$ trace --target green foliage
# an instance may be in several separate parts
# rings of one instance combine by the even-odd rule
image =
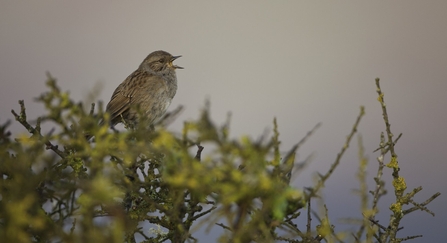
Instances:
[[[321,175],[314,187],[305,189],[294,188],[290,182],[291,176],[303,166],[295,163],[295,153],[317,127],[281,157],[279,133],[275,120],[273,135],[270,139],[265,138],[255,141],[246,136],[236,140],[228,138],[228,122],[219,127],[210,120],[208,108],[204,109],[200,118],[196,121],[185,123],[182,135],[177,135],[161,127],[154,130],[139,126],[121,133],[107,126],[109,117],[100,106],[95,116],[94,105],[89,113],[84,111],[82,104],[73,102],[67,93],[58,88],[54,79],[50,77],[47,83],[50,90],[39,97],[38,101],[45,105],[48,113],[38,118],[35,127],[27,120],[24,102],[20,101],[21,110],[19,114],[13,111],[16,120],[24,126],[31,135],[22,134],[13,140],[7,130],[8,123],[0,127],[0,239],[4,242],[175,242],[197,241],[193,236],[194,228],[217,225],[223,228],[218,242],[319,242],[325,239],[331,242],[340,240],[343,235],[334,231],[327,212],[322,216],[318,225],[311,226],[311,199],[318,197],[321,189],[339,163],[353,136],[364,113],[363,107],[345,144],[328,172]],[[381,177],[384,164],[380,162],[373,205],[369,208],[365,173],[367,162],[361,149],[359,178],[361,182],[363,218],[359,231],[355,234],[354,241],[398,242],[392,227],[382,230],[380,225],[374,220],[378,199],[385,194]],[[415,204],[411,199],[416,192],[404,195],[404,179],[398,176],[392,182],[401,197],[391,206],[394,217],[399,213],[401,219],[410,209],[402,211],[403,204]],[[387,144],[382,135],[381,154],[382,158],[394,145]],[[299,225],[297,219],[307,213],[307,225]],[[46,132],[42,132],[41,123],[46,123],[55,129]],[[206,155],[201,155],[205,145],[211,148]],[[392,157],[396,159],[391,169],[398,169],[397,155]],[[419,209],[428,211],[423,204],[418,204]],[[152,225],[149,231],[144,223]],[[383,103],[383,95],[378,95]]]

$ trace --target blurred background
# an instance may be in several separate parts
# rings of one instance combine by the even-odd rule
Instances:
[[[427,207],[436,213],[435,218],[424,212],[415,212],[404,218],[399,237],[421,234],[425,236],[410,242],[444,242],[447,222],[446,198],[447,146],[447,79],[447,1],[345,1],[341,2],[303,1],[138,1],[131,2],[88,1],[12,1],[0,0],[0,124],[12,119],[11,109],[19,110],[18,99],[24,99],[31,119],[43,113],[43,106],[34,102],[34,97],[47,90],[45,83],[47,70],[58,79],[59,87],[68,91],[75,100],[88,103],[100,101],[108,102],[113,91],[141,62],[151,51],[164,50],[182,57],[175,63],[186,68],[177,72],[179,88],[169,110],[183,104],[186,109],[168,129],[180,132],[184,120],[196,119],[208,98],[210,102],[212,118],[218,124],[223,124],[229,111],[232,115],[231,133],[234,138],[246,135],[256,139],[272,127],[273,117],[277,118],[284,153],[301,139],[315,124],[322,122],[322,126],[299,151],[298,161],[314,154],[311,164],[294,179],[296,187],[310,186],[317,171],[325,173],[341,148],[358,114],[360,105],[365,105],[366,114],[359,127],[369,161],[368,182],[372,189],[377,167],[377,153],[372,152],[378,147],[380,132],[385,129],[377,97],[374,79],[380,76],[394,134],[404,133],[396,147],[401,167],[401,175],[407,180],[408,190],[421,185],[424,189],[414,198],[421,203],[437,191],[444,193]],[[344,217],[360,218],[360,199],[352,191],[359,185],[356,175],[358,164],[358,145],[355,137],[340,165],[328,182],[323,194],[336,231],[356,228],[343,222]],[[381,202],[380,222],[386,225],[390,214],[388,208],[394,197],[391,185],[391,171],[387,170],[384,175],[389,193]],[[199,232],[194,235],[205,243],[213,238],[213,229],[210,233]],[[10,127],[14,134],[25,132],[24,128],[15,123]]]

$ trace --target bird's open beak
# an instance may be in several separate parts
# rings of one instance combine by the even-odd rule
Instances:
[[[178,58],[182,57],[181,56],[181,55],[177,56],[173,56],[171,60],[171,65],[176,69],[183,69],[185,68],[175,65],[173,65],[172,62]]]

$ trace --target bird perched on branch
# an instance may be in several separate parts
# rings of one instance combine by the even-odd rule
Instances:
[[[184,69],[173,64],[173,61],[182,56],[173,56],[167,52],[163,51],[155,51],[147,56],[136,70],[125,79],[115,90],[106,108],[106,112],[110,113],[111,127],[123,121],[134,126],[140,118],[138,115],[138,108],[145,117],[141,117],[150,125],[152,125],[161,119],[169,106],[177,90],[177,79],[175,69]]]
[[[134,127],[138,121],[142,120],[150,126],[159,121],[165,113],[177,91],[177,84],[176,69],[184,69],[181,67],[173,64],[173,61],[182,56],[173,56],[167,52],[161,50],[153,52],[146,57],[137,69],[132,73],[117,87],[112,95],[111,99],[107,105],[106,110],[110,115],[110,126],[114,126],[119,123],[123,122]],[[87,140],[91,138],[91,135],[86,135]],[[140,113],[143,117],[138,117]]]

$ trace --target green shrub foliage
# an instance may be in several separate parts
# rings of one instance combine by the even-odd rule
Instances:
[[[360,173],[363,212],[359,212],[360,222],[359,230],[350,238],[343,232],[336,233],[330,222],[327,211],[318,217],[317,223],[311,224],[311,199],[316,198],[347,148],[364,113],[362,108],[353,128],[335,161],[327,173],[319,175],[314,186],[306,189],[297,188],[291,185],[291,176],[308,162],[295,163],[295,153],[303,142],[315,131],[316,127],[285,154],[280,153],[279,133],[275,122],[271,139],[264,136],[256,141],[246,136],[236,140],[229,138],[229,121],[218,127],[210,120],[209,109],[205,108],[197,121],[185,122],[182,134],[170,133],[163,125],[149,130],[143,124],[125,131],[111,130],[107,124],[108,116],[99,104],[98,110],[92,105],[90,112],[86,112],[82,105],[71,100],[67,92],[62,92],[50,76],[47,83],[49,90],[36,100],[45,105],[46,113],[33,122],[26,117],[25,103],[19,100],[20,112],[12,111],[17,121],[25,127],[27,132],[14,137],[7,131],[8,123],[0,127],[0,238],[2,242],[108,242],[201,242],[193,235],[198,228],[221,227],[221,235],[216,237],[218,242],[319,242],[325,240],[331,242],[349,239],[355,242],[397,242],[403,238],[396,238],[400,220],[410,210],[428,210],[424,204],[416,204],[412,199],[417,189],[405,194],[405,181],[398,173],[398,164],[393,141],[382,134],[376,190],[371,192],[373,204],[369,205],[364,173],[367,163],[360,148]],[[376,203],[385,193],[382,171],[389,168],[393,171],[393,186],[395,190],[396,200],[390,207],[392,214],[389,227],[381,225],[374,219],[378,211]],[[391,152],[392,163],[383,164],[383,156]],[[383,104],[383,95],[379,94],[379,101]],[[45,132],[40,125],[51,128]],[[403,205],[413,205],[407,209],[403,209]],[[208,151],[202,155],[205,146]]]

